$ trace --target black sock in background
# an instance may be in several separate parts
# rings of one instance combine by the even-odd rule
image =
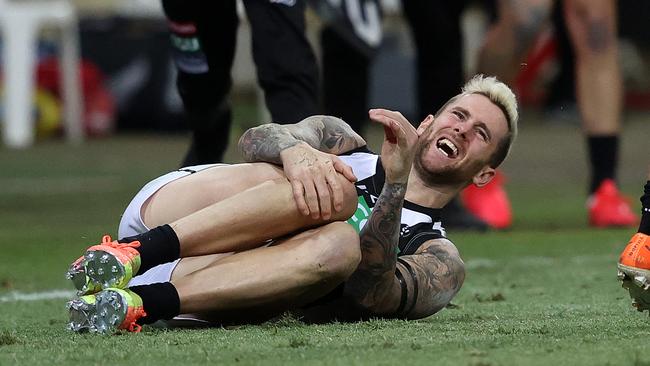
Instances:
[[[648,181],[644,188],[644,194],[640,200],[642,204],[642,215],[640,224],[638,232],[648,235],[650,235],[650,181]]]
[[[134,241],[139,241],[141,246],[135,249],[139,251],[141,258],[141,265],[139,270],[134,275],[143,273],[149,269],[157,265],[173,261],[179,258],[180,254],[180,245],[179,240],[172,228],[166,224],[152,229],[147,232],[134,236],[122,238],[117,242],[124,243],[128,243]]]
[[[173,284],[168,282],[129,287],[129,289],[141,297],[143,302],[143,308],[147,315],[136,322],[139,324],[150,324],[162,319],[167,320],[179,315],[180,309],[180,301],[178,293]]]
[[[592,174],[589,193],[594,193],[600,184],[605,179],[615,179],[615,175],[618,159],[619,139],[618,135],[612,135],[610,136],[588,136],[587,140]]]

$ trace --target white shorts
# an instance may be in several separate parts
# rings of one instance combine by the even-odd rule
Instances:
[[[122,238],[139,234],[150,230],[143,221],[141,211],[143,204],[154,194],[160,189],[167,184],[178,179],[202,170],[224,164],[207,164],[205,165],[190,166],[166,174],[149,182],[139,191],[126,208],[123,214],[119,225],[118,238]],[[133,286],[164,282],[169,282],[173,271],[180,260],[175,261],[159,265],[150,269],[144,273],[135,277],[129,282],[128,286]]]

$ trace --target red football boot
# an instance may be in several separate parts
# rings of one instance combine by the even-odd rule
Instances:
[[[461,196],[467,209],[479,218],[495,229],[504,229],[512,226],[512,212],[509,200],[504,189],[504,184],[505,178],[498,170],[496,176],[486,185],[480,188],[474,185],[470,185],[461,192]]]
[[[611,227],[615,226],[622,227],[630,227],[638,225],[639,221],[639,217],[632,211],[629,199],[621,194],[612,179],[605,179],[600,185],[593,195],[589,199],[587,204],[588,208],[589,221],[589,225],[596,227]]]

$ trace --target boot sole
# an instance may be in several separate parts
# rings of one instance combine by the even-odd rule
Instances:
[[[622,281],[622,287],[628,290],[629,294],[632,299],[632,306],[641,312],[645,310],[650,310],[650,270],[646,270],[627,266],[618,263],[618,272],[617,276],[620,281]]]

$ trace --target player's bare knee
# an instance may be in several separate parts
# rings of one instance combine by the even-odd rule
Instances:
[[[545,9],[532,7],[530,11],[514,18],[512,28],[515,36],[516,50],[519,52],[525,52],[532,46],[544,27],[549,14]]]
[[[327,225],[318,236],[317,240],[310,249],[313,251],[314,258],[313,268],[317,271],[320,278],[325,279],[333,279],[342,281],[349,277],[357,267],[361,259],[361,254],[358,235],[354,229],[348,224],[344,222],[334,222]]]

